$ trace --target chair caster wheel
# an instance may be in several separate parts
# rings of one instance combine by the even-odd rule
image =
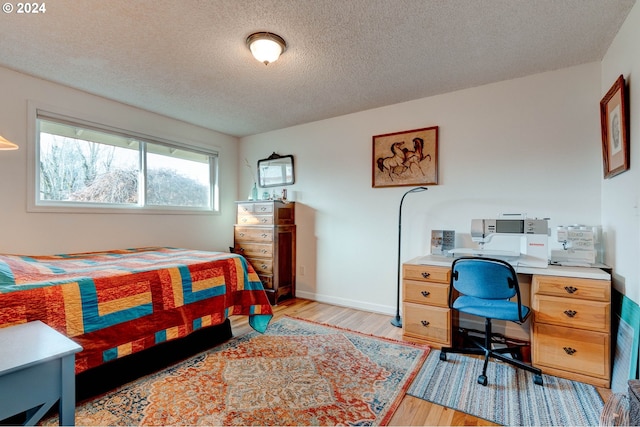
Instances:
[[[447,356],[446,353],[441,352],[439,356],[439,358],[441,361],[445,361],[447,360]]]
[[[542,386],[543,384],[543,379],[541,375],[536,375],[538,374],[534,375],[534,384]]]
[[[488,381],[487,382],[487,377],[484,375],[480,375],[478,378],[478,383],[484,386],[486,386]]]

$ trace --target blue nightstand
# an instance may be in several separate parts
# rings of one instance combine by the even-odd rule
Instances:
[[[0,420],[26,411],[27,415],[26,425],[34,425],[59,400],[60,425],[75,425],[75,354],[83,348],[71,340],[40,321],[26,323],[0,329]]]

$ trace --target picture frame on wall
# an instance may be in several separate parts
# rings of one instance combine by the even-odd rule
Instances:
[[[623,172],[629,169],[629,149],[626,95],[625,93],[626,89],[624,77],[620,75],[612,87],[602,99],[600,103],[601,127],[603,160],[604,178],[610,178]]]
[[[372,161],[372,188],[404,186],[413,186],[434,185],[438,183],[438,126],[424,128],[373,136]]]

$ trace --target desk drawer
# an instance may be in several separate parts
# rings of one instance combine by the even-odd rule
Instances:
[[[449,308],[434,307],[411,303],[403,303],[403,309],[404,319],[403,321],[404,333],[420,339],[448,344],[450,340],[450,334],[451,326],[450,321],[451,317]]]
[[[441,267],[428,265],[404,264],[403,267],[403,278],[406,279],[444,283],[448,284],[450,279],[450,273],[451,269],[448,267]]]
[[[412,302],[420,304],[426,304],[439,306],[448,308],[448,293],[449,285],[447,284],[410,280],[405,279],[403,282],[404,288],[404,300],[408,302]]]
[[[532,294],[541,294],[560,297],[584,299],[598,301],[610,301],[611,286],[609,281],[603,280],[572,278],[553,276],[544,276],[534,275],[532,282]]]
[[[602,332],[609,332],[610,318],[610,303],[606,302],[592,301],[557,297],[542,295],[535,295],[533,305],[534,314],[536,323],[544,323]]]
[[[609,355],[610,349],[609,334],[536,323],[534,329],[533,363],[537,366],[541,365],[543,370],[545,366],[594,377],[609,379]]]

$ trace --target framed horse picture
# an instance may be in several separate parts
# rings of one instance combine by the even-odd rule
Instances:
[[[373,136],[372,188],[404,186],[434,185],[438,183],[438,126]]]

